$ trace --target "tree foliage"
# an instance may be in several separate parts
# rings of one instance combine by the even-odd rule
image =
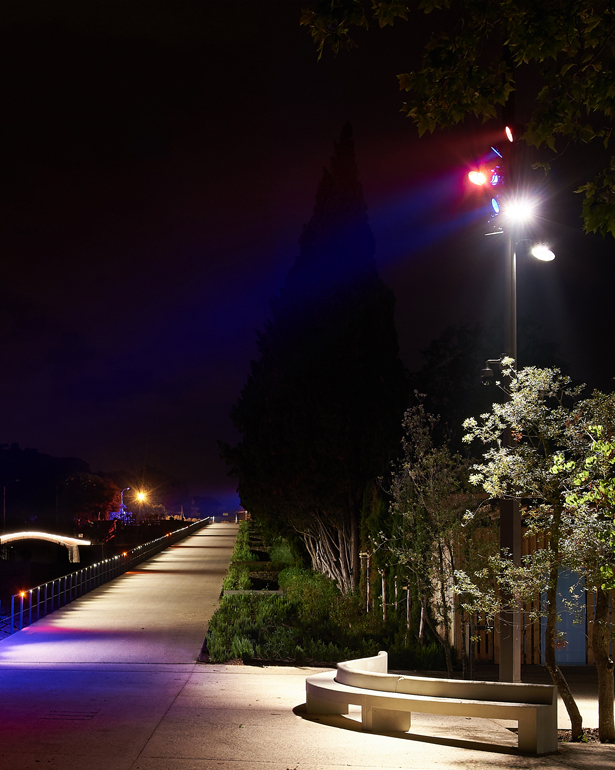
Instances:
[[[256,517],[280,530],[299,533],[316,569],[334,578],[345,593],[357,586],[359,575],[359,518],[364,489],[368,480],[384,473],[397,444],[406,394],[405,375],[399,356],[394,321],[394,296],[378,276],[374,258],[375,245],[368,223],[362,188],[358,180],[351,129],[347,124],[335,149],[335,154],[319,185],[313,216],[301,235],[299,253],[280,293],[271,303],[272,318],[258,337],[259,360],[252,363],[251,373],[231,416],[243,438],[237,446],[222,445],[223,454],[237,478],[241,503]]]
[[[76,473],[65,479],[61,486],[60,502],[63,510],[69,515],[75,524],[80,525],[99,519],[107,520],[109,512],[119,505],[120,491],[111,479],[88,473]]]
[[[611,434],[615,431],[615,402],[611,396],[595,393],[591,399],[581,400],[582,386],[573,387],[570,380],[555,369],[526,368],[517,372],[511,359],[506,359],[501,386],[509,396],[504,403],[496,404],[478,420],[471,418],[464,423],[467,441],[480,440],[485,448],[482,461],[473,466],[472,482],[484,490],[491,499],[514,499],[521,503],[528,535],[541,535],[545,546],[529,554],[517,566],[504,554],[491,558],[489,566],[478,578],[491,574],[501,591],[484,592],[467,574],[458,576],[466,597],[473,595],[469,608],[486,609],[494,614],[501,612],[503,600],[522,610],[525,603],[540,595],[546,596],[545,662],[569,712],[574,738],[582,736],[582,718],[556,659],[558,575],[562,568],[578,571],[587,590],[596,591],[593,633],[599,680],[600,735],[602,740],[613,740],[613,664],[609,656],[608,597],[605,593],[615,558],[612,548],[614,533],[612,500],[609,495],[612,473],[609,446],[599,439],[605,431]],[[513,445],[502,443],[502,433],[510,429]]]
[[[398,75],[400,88],[407,95],[403,110],[417,126],[419,134],[459,123],[470,113],[484,120],[495,118],[517,90],[520,72],[529,70],[537,91],[523,137],[526,143],[560,152],[568,143],[601,143],[611,156],[613,144],[613,112],[615,105],[615,8],[610,0],[467,0],[463,3],[453,0],[421,0],[411,3],[395,0],[322,0],[303,12],[301,23],[308,26],[321,56],[326,45],[336,52],[355,45],[352,28],[368,28],[371,18],[382,28],[399,21],[411,22],[418,13],[433,14],[433,32],[424,40],[422,59],[413,70]],[[602,172],[579,188],[585,194],[583,210],[586,231],[615,234],[615,157],[611,157]],[[409,24],[409,40],[416,40],[415,25]]]
[[[468,546],[471,538],[489,517],[478,518],[465,531],[462,526],[466,509],[471,503],[468,475],[468,461],[450,450],[448,441],[436,438],[438,418],[430,414],[420,404],[409,409],[404,416],[403,458],[393,476],[390,492],[392,499],[390,510],[392,521],[390,534],[382,532],[373,541],[387,554],[390,564],[396,568],[421,606],[421,626],[425,621],[444,650],[448,673],[452,676],[451,640],[455,613],[461,607],[455,593],[456,577],[460,562],[466,565],[476,551]]]
[[[598,672],[599,700],[599,736],[602,741],[615,742],[614,702],[615,698],[614,664],[611,656],[612,630],[609,614],[609,593],[615,589],[615,394],[596,393],[580,404],[574,421],[570,423],[570,443],[578,449],[567,457],[560,455],[555,458],[554,469],[560,476],[565,487],[564,519],[566,524],[562,547],[566,563],[584,577],[586,588],[594,592],[594,610],[591,625],[592,646]]]

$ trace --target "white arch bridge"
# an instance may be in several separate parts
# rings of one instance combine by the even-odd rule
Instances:
[[[34,531],[24,531],[15,533],[0,535],[0,546],[14,541],[32,539],[37,539],[44,540],[65,546],[69,551],[69,561],[72,563],[80,563],[79,545],[91,545],[91,541],[80,538],[76,538],[49,533]]]

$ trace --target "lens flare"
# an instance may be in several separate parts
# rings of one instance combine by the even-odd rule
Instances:
[[[469,181],[478,186],[481,186],[485,184],[487,180],[486,175],[479,171],[471,171],[468,175]]]

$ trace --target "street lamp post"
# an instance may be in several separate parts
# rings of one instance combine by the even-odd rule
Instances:
[[[513,367],[517,367],[517,293],[516,270],[517,250],[520,244],[530,243],[519,238],[521,225],[532,216],[531,207],[511,197],[504,211],[506,218],[506,253],[505,258],[506,280],[506,333],[505,352],[513,361]],[[521,682],[521,662],[522,640],[521,612],[519,608],[507,607],[500,612],[500,635],[499,680],[505,682]],[[518,499],[500,499],[500,553],[505,552],[515,565],[521,565],[521,516]],[[554,259],[554,253],[544,244],[536,244],[528,252],[540,261],[550,261]],[[503,433],[503,447],[513,447],[515,442],[509,426]]]
[[[521,682],[521,650],[522,638],[520,613],[518,609],[509,607],[500,612],[500,633],[499,680],[503,682]],[[506,324],[506,354],[514,360],[513,366],[517,366],[517,320],[516,253],[516,224],[511,218],[506,233],[506,289],[507,301]],[[521,517],[518,499],[500,499],[500,553],[506,552],[516,566],[521,564]],[[505,447],[511,447],[513,443],[510,426],[504,430],[503,443]]]
[[[513,367],[517,367],[517,294],[516,269],[517,249],[520,243],[520,230],[524,222],[532,218],[532,203],[516,196],[515,165],[512,158],[514,138],[511,129],[507,126],[506,135],[511,145],[508,153],[507,186],[511,191],[505,197],[501,208],[498,195],[492,201],[493,210],[504,217],[504,228],[488,234],[505,233],[506,319],[505,354],[513,360]],[[508,607],[500,612],[499,680],[505,682],[521,682],[521,658],[522,634],[520,610]],[[521,564],[521,518],[518,499],[500,499],[500,552],[506,552],[515,565]],[[493,168],[487,168],[480,172],[470,172],[469,178],[472,183],[481,186],[489,184],[497,186],[502,182],[502,170],[497,159]],[[536,244],[529,253],[540,261],[551,261],[554,257],[553,252],[544,244]],[[503,447],[511,447],[515,443],[509,427],[503,433]],[[484,377],[493,374],[489,366],[500,361],[488,361],[483,372]],[[495,154],[502,159],[501,153],[492,147]]]
[[[19,482],[19,479],[13,479],[13,480],[6,482],[3,487],[3,532],[7,531],[6,530],[6,487],[11,483],[15,483]]]

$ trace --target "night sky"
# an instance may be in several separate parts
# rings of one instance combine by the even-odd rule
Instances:
[[[1,409],[0,442],[86,460],[94,471],[123,469],[136,474],[147,463],[176,476],[191,494],[208,495],[233,506],[235,485],[218,456],[217,440],[237,441],[228,413],[248,375],[250,359],[257,355],[255,340],[297,251],[302,228],[311,216],[316,188],[344,123],[350,120],[381,274],[397,295],[398,331],[403,361],[411,371],[423,365],[420,351],[450,323],[503,323],[502,252],[483,232],[484,219],[464,180],[470,165],[493,140],[493,128],[468,121],[459,129],[421,138],[403,114],[395,74],[411,68],[417,52],[405,25],[364,36],[357,51],[319,61],[306,29],[298,26],[302,2],[287,0],[43,2],[3,0],[0,24],[1,93],[0,282]],[[615,373],[612,353],[615,241],[581,234],[580,197],[571,191],[590,176],[599,158],[587,149],[566,154],[545,182],[539,175],[531,182],[543,197],[537,234],[551,242],[557,261],[519,265],[519,316],[528,316],[546,340],[558,343],[573,376],[609,390]]]

